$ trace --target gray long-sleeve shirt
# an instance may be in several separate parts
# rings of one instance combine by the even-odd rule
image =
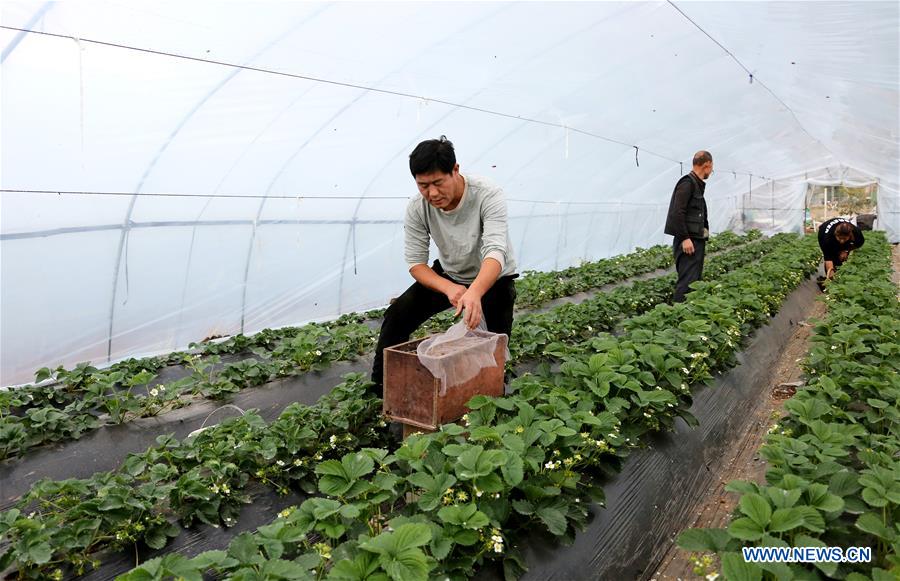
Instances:
[[[501,276],[516,274],[516,266],[508,231],[506,203],[502,189],[483,178],[472,176],[463,176],[466,185],[459,204],[454,210],[445,211],[432,207],[421,194],[410,200],[405,217],[405,259],[410,268],[418,264],[427,264],[429,259],[429,240],[433,239],[438,249],[441,265],[449,276],[460,283],[469,284],[474,281],[485,258],[495,258],[501,265]]]

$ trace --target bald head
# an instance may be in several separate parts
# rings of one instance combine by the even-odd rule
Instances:
[[[694,154],[693,161],[693,172],[699,177],[704,180],[708,179],[713,170],[713,163],[711,154],[707,151],[701,150]]]
[[[698,167],[704,165],[705,163],[712,162],[712,157],[709,152],[704,150],[700,150],[694,154],[693,161],[693,166]]]

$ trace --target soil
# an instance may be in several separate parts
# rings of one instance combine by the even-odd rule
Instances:
[[[719,467],[720,473],[718,483],[706,496],[696,508],[694,521],[685,523],[684,529],[696,527],[711,528],[721,528],[727,526],[739,499],[739,495],[725,491],[726,484],[733,480],[749,480],[764,483],[767,464],[758,452],[768,430],[778,417],[783,416],[783,402],[792,397],[803,383],[799,362],[807,353],[814,325],[809,322],[821,318],[825,315],[825,303],[817,300],[806,314],[806,319],[800,323],[786,345],[777,363],[776,372],[768,391],[769,396],[765,406],[761,406],[754,419],[748,426],[744,436],[737,439],[724,464]],[[657,570],[650,578],[655,581],[678,581],[701,578],[693,573],[693,566],[689,560],[691,553],[673,545]],[[900,260],[900,254],[894,248],[895,273]]]

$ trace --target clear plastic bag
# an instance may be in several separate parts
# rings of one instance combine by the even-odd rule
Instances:
[[[483,317],[478,329],[468,330],[463,321],[456,323],[445,332],[431,337],[420,343],[417,348],[418,359],[434,376],[442,381],[440,394],[444,395],[449,387],[459,385],[473,378],[484,368],[497,366],[495,355],[498,340],[504,335],[487,331]]]

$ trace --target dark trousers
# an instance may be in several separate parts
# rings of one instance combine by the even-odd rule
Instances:
[[[694,247],[694,254],[688,255],[682,250],[681,241],[673,241],[673,251],[675,260],[677,276],[677,281],[673,297],[673,302],[684,302],[686,294],[690,291],[689,285],[694,282],[701,279],[703,270],[706,240],[702,239],[692,239]]]
[[[443,293],[433,291],[416,281],[386,310],[375,354],[372,375],[372,380],[376,385],[373,389],[380,398],[382,394],[383,378],[383,349],[408,341],[411,333],[432,316],[451,307],[449,300]],[[482,309],[486,325],[489,331],[511,335],[513,319],[513,311],[516,294],[514,279],[517,275],[500,277],[481,299]],[[438,260],[431,266],[439,276],[452,280],[443,270]]]

